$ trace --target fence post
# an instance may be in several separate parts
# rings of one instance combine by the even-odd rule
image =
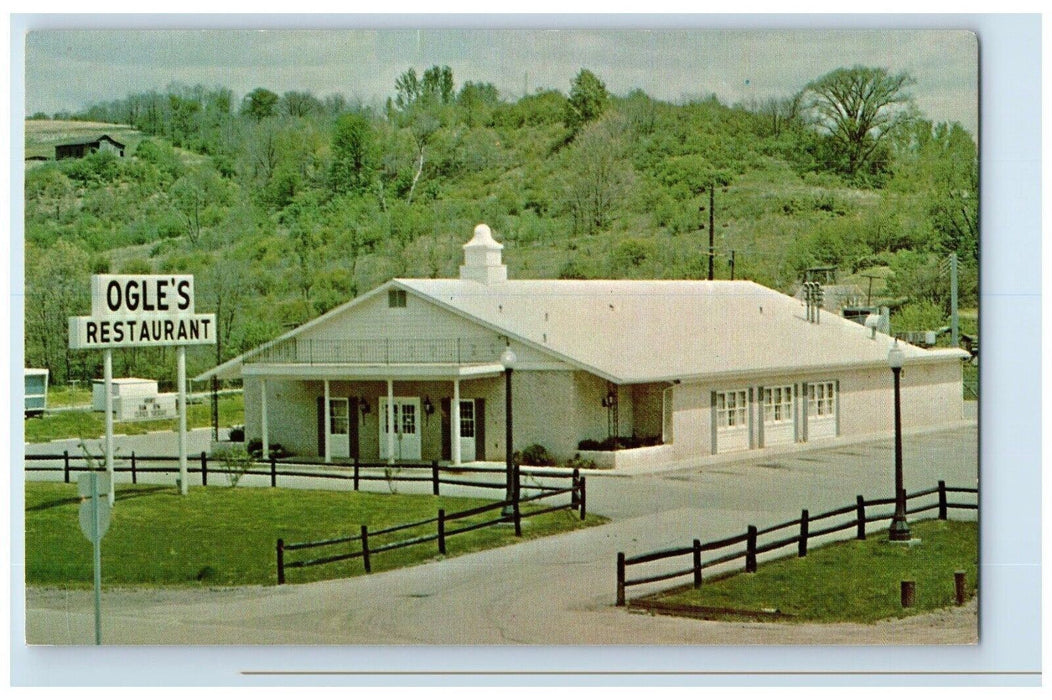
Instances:
[[[438,514],[438,546],[440,554],[445,555],[446,553],[445,530],[445,513],[444,509],[439,509]]]
[[[64,473],[64,482],[68,484],[70,481],[70,470],[69,451],[65,449],[64,453],[64,465],[63,469]]]
[[[625,606],[625,553],[619,552],[617,556],[617,579],[616,606]]]
[[[440,493],[439,474],[438,465],[437,461],[433,460],[432,463],[432,477],[433,495],[437,497]]]
[[[915,602],[916,588],[915,581],[901,581],[900,588],[901,606],[904,608],[913,606]]]
[[[277,577],[278,585],[281,585],[285,583],[284,561],[284,544],[283,539],[279,538],[277,541],[276,549],[277,559]]]
[[[857,495],[856,500],[856,511],[857,533],[856,538],[859,540],[866,540],[866,534],[865,502],[862,495]]]
[[[362,546],[363,562],[366,573],[371,573],[371,568],[368,544],[368,533],[366,525],[361,525],[361,536]]]
[[[270,460],[271,476],[271,487],[276,487],[276,459],[272,454],[269,459]]]
[[[131,453],[131,473],[132,483],[135,484],[137,483],[136,460],[136,456],[134,450]]]
[[[202,451],[200,455],[201,468],[202,482],[202,486],[207,486],[207,455],[205,451]]]
[[[693,539],[693,552],[694,588],[699,588],[702,583],[701,547],[701,543],[699,539]]]
[[[955,592],[955,599],[956,605],[960,606],[964,604],[966,597],[965,572],[959,570],[954,572]]]
[[[757,569],[756,552],[757,528],[749,524],[747,534],[746,569],[746,573],[755,573]]]
[[[579,479],[580,477],[578,468],[574,468],[572,472],[571,509],[577,509],[578,505],[578,497]]]
[[[580,494],[579,498],[580,518],[581,520],[585,520],[586,516],[586,477],[580,477]]]
[[[518,499],[514,499],[512,504],[515,533],[516,537],[521,537],[522,534],[521,529],[521,514]]]
[[[353,488],[357,492],[359,489],[359,461],[356,456],[354,459]]]
[[[939,500],[938,513],[938,519],[943,520],[947,520],[947,495],[945,481],[941,480],[938,483],[938,496]]]
[[[809,513],[807,509],[802,510],[800,525],[800,537],[798,543],[798,557],[806,557],[808,544],[809,522]]]

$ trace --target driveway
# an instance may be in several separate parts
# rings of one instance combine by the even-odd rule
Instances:
[[[913,619],[885,625],[832,626],[718,623],[634,614],[614,606],[616,552],[632,554],[738,534],[750,523],[761,527],[797,517],[803,507],[815,512],[852,504],[857,493],[873,499],[892,495],[893,441],[884,438],[866,442],[836,442],[825,449],[705,461],[663,472],[628,476],[591,474],[588,481],[589,510],[612,517],[611,524],[399,570],[342,580],[296,585],[218,589],[105,590],[103,597],[103,638],[106,644],[445,644],[715,644],[836,643],[876,643],[874,633],[882,643],[975,642],[975,611],[950,611],[943,626]],[[911,491],[932,486],[941,478],[950,485],[975,486],[977,478],[976,425],[971,423],[945,430],[908,435],[904,445],[906,488]],[[93,638],[92,592],[33,589],[27,592],[27,640],[36,644],[90,644]]]

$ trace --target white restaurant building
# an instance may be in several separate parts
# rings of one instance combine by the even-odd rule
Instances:
[[[454,463],[504,460],[505,382],[501,354],[509,346],[516,358],[512,379],[514,449],[539,443],[560,460],[574,456],[582,439],[601,441],[614,434],[650,439],[659,445],[625,452],[647,452],[647,461],[678,461],[692,457],[821,440],[839,436],[887,433],[892,429],[892,375],[887,362],[893,338],[823,310],[818,323],[809,321],[803,302],[749,281],[508,280],[501,246],[481,224],[466,246],[459,279],[396,279],[196,378],[244,379],[246,436],[280,444],[294,454],[333,460],[440,460]],[[902,380],[903,424],[907,429],[962,420],[962,359],[968,355],[957,349],[926,350],[900,342],[905,358]]]

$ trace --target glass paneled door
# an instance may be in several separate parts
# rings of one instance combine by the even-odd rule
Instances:
[[[421,441],[419,421],[420,415],[420,399],[416,397],[405,398],[397,397],[392,401],[394,426],[393,455],[395,460],[421,460]],[[382,396],[379,401],[380,419],[379,451],[381,459],[387,459],[391,456],[388,450],[388,440],[390,425],[388,419],[388,399]]]
[[[476,427],[475,404],[474,400],[460,400],[460,442],[461,458],[462,462],[472,462],[476,460]]]
[[[330,399],[329,406],[329,421],[327,439],[330,446],[330,456],[334,459],[345,459],[350,457],[350,424],[349,401],[345,398]]]

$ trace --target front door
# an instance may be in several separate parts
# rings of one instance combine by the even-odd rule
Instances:
[[[460,400],[460,444],[461,458],[462,462],[472,462],[476,460],[476,431],[475,400]]]
[[[421,439],[419,426],[420,402],[418,397],[404,398],[396,397],[393,401],[392,408],[394,428],[393,455],[394,460],[419,460],[421,456]],[[379,402],[380,420],[380,459],[389,459],[392,455],[388,450],[388,438],[390,426],[388,419],[388,397],[381,397]]]
[[[335,459],[345,459],[350,457],[350,439],[349,402],[347,398],[336,398],[329,401],[330,414],[327,438],[330,448],[330,456]]]

